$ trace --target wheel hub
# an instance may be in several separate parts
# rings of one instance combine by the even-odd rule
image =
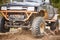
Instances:
[[[40,25],[40,32],[43,33],[44,33],[44,29],[45,25],[46,24],[42,23]]]

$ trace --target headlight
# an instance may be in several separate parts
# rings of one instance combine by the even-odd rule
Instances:
[[[0,8],[2,9],[0,10],[7,10],[7,7],[5,6]]]
[[[27,10],[30,11],[34,11],[34,7],[28,7]]]

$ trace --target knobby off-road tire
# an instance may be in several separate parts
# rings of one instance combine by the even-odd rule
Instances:
[[[10,28],[5,28],[5,18],[0,16],[0,32],[4,33],[9,31]]]
[[[55,21],[57,22],[52,22],[50,26],[50,28],[53,32],[55,30],[58,25],[58,20]]]
[[[43,18],[41,17],[37,17],[33,20],[32,27],[32,31],[31,29],[33,36],[37,37],[41,37],[44,36],[45,26],[45,22]]]
[[[53,6],[49,5],[47,5],[47,6],[48,18],[49,19],[51,20],[55,15],[55,12]]]

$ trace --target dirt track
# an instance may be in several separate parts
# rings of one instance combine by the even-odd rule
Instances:
[[[42,38],[34,38],[31,33],[31,31],[25,31],[27,30],[23,31],[21,34],[20,32],[13,34],[4,35],[0,35],[0,40],[42,40]]]
[[[60,40],[60,35],[59,37],[57,36],[55,37],[54,35],[54,37],[50,35],[49,37],[45,36],[41,38],[34,38],[31,33],[31,31],[27,30],[29,31],[23,30],[22,33],[18,32],[13,34],[1,35],[0,36],[0,40]]]

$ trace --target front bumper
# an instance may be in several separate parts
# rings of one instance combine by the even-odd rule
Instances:
[[[0,10],[0,11],[7,21],[8,19],[9,21],[8,17],[8,13],[25,13],[27,17],[25,17],[27,18],[22,21],[27,21],[33,13],[35,14],[39,12],[30,11],[22,10]]]

